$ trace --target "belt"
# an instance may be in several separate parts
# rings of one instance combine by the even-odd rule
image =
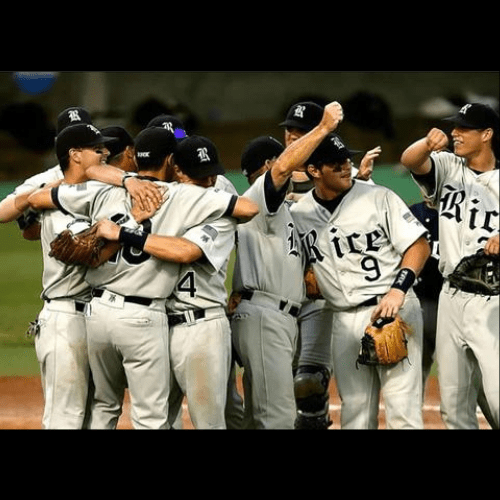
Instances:
[[[194,310],[190,310],[183,313],[169,314],[168,319],[169,327],[172,327],[181,324],[189,323],[193,323],[198,320],[204,319],[206,315],[205,310],[201,309],[196,309]]]
[[[378,304],[378,297],[375,296],[354,307],[365,307],[374,306]]]
[[[150,306],[153,302],[153,299],[146,298],[137,296],[121,296],[119,297],[123,297],[124,302],[132,303],[146,306]],[[104,290],[100,289],[93,289],[92,294],[93,297],[101,298],[104,293]],[[108,292],[112,294],[114,293],[112,292]]]
[[[74,304],[74,307],[77,312],[82,312],[82,314],[85,310],[86,303],[80,301],[68,299],[61,299],[64,300],[67,302],[70,302]],[[45,301],[46,303],[50,303],[54,300],[58,300],[56,299],[46,299]]]
[[[279,311],[286,312],[293,317],[298,317],[300,313],[300,307],[292,305],[286,311],[288,304],[289,306],[289,301],[284,299],[279,299],[278,297],[279,302],[277,303]],[[245,290],[241,292],[241,299],[250,301],[255,297],[256,292],[251,290]]]

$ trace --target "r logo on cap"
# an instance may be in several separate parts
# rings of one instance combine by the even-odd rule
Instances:
[[[305,106],[301,105],[297,105],[297,106],[294,111],[294,116],[302,118],[304,118],[304,114]]]
[[[200,162],[209,162],[211,161],[209,155],[208,156],[208,151],[206,147],[202,147],[197,149]]]
[[[467,104],[461,108],[459,113],[462,114],[466,114],[468,109],[471,107],[471,104]]]

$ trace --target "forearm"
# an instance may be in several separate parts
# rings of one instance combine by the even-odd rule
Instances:
[[[431,162],[430,157],[432,150],[429,148],[426,137],[410,145],[403,153],[400,160],[401,164],[413,173],[417,175],[423,175],[428,173],[431,169]]]
[[[116,186],[123,186],[123,180],[126,173],[122,170],[116,167],[109,165],[95,165],[87,168],[85,172],[87,177],[92,180],[100,181],[104,183],[109,184]]]
[[[419,276],[431,254],[431,249],[426,237],[421,237],[416,242],[411,245],[405,253],[402,259],[400,269],[411,269],[417,278]]]
[[[201,258],[203,254],[201,250],[198,246],[183,238],[169,237],[151,234],[147,238],[144,247],[145,252],[159,259],[184,264],[189,264]]]
[[[12,196],[5,199],[0,203],[0,223],[6,223],[11,222],[18,219],[29,206],[29,203],[23,211],[22,206],[19,202],[19,209],[17,199],[20,195],[16,196],[16,197]]]
[[[289,145],[276,161],[272,168],[271,172],[274,184],[277,190],[281,188],[290,177],[295,170],[303,166],[314,151],[328,134],[332,130],[328,127],[321,124]]]
[[[113,239],[117,236],[120,243],[143,251],[161,260],[185,264],[189,264],[201,258],[203,254],[201,250],[198,246],[186,239],[179,237],[164,236],[131,230],[125,227],[113,228],[113,233],[108,235]]]

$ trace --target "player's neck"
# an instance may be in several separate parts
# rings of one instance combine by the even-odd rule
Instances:
[[[479,172],[484,172],[494,170],[496,166],[496,159],[491,149],[480,151],[476,154],[468,156],[466,159],[468,167],[473,170]]]
[[[340,196],[345,192],[345,190],[341,191],[334,190],[330,188],[316,184],[315,187],[315,195],[320,199],[324,201],[332,201],[339,197]]]
[[[64,182],[68,184],[76,184],[84,182],[89,180],[84,170],[78,165],[70,165],[64,173]]]

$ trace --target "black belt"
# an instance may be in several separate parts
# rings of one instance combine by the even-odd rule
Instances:
[[[205,318],[205,310],[201,309],[196,309],[190,311],[186,313],[174,314],[168,314],[168,322],[170,327],[194,321]]]
[[[245,290],[241,292],[241,295],[242,299],[246,300],[251,301],[252,298],[254,294],[254,292],[250,290]],[[296,306],[291,306],[288,312],[290,315],[294,317],[298,317],[300,313],[300,308]],[[286,300],[280,300],[279,307],[279,311],[284,311],[288,303]]]
[[[134,303],[137,304],[146,306],[150,306],[152,304],[153,300],[154,299],[143,298],[145,297],[133,296],[123,296],[124,302]],[[100,289],[94,289],[92,292],[93,297],[97,297],[98,298],[102,297],[104,290]],[[108,292],[112,294],[114,292]]]
[[[78,312],[84,312],[86,303],[84,302],[76,301],[76,300],[74,301],[75,309]],[[49,303],[51,302],[51,299],[46,299],[46,302]]]
[[[365,301],[357,306],[355,307],[365,307],[374,306],[378,304],[378,298],[375,296]]]

